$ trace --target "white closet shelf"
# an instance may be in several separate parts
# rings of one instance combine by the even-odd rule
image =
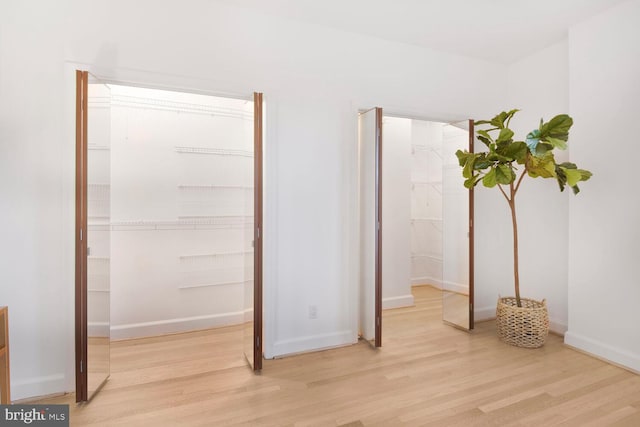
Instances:
[[[204,254],[199,254],[181,255],[178,257],[182,260],[183,259],[204,258],[213,257],[238,256],[242,256],[255,253],[252,249],[247,251],[224,252]]]
[[[223,189],[244,190],[252,190],[255,188],[252,186],[230,185],[178,185],[179,190],[219,190]]]
[[[442,149],[440,148],[436,148],[431,146],[415,145],[416,144],[412,145],[412,154],[414,154],[418,152],[431,153],[435,154],[435,155],[441,159],[442,159]]]
[[[412,181],[410,182],[414,185],[435,185],[442,184],[443,181],[441,180],[431,180],[423,181],[415,180],[417,181]]]
[[[102,145],[94,143],[88,143],[87,148],[88,150],[103,151],[110,151],[110,147],[106,145]]]
[[[437,192],[442,195],[442,181],[412,181],[411,186],[413,191],[414,189],[415,191],[416,187],[431,187]]]
[[[253,279],[249,279],[251,280],[239,281],[228,282],[212,283],[192,284],[188,285],[180,285],[179,284],[178,289],[189,289],[207,287],[223,286],[232,285],[242,285],[250,283],[253,283]]]
[[[179,153],[194,154],[218,155],[223,156],[236,156],[250,158],[254,157],[253,151],[245,150],[232,149],[216,148],[202,147],[186,146],[175,146],[175,151]]]
[[[181,217],[177,220],[171,221],[123,221],[111,223],[111,230],[116,231],[145,231],[168,230],[187,230],[244,228],[249,226],[253,226],[253,216],[190,216],[188,217]]]
[[[412,218],[411,220],[411,224],[413,227],[417,223],[428,223],[439,232],[442,232],[442,219],[440,218]]]
[[[429,254],[422,254],[412,253],[411,257],[414,258],[427,258],[438,261],[443,261],[443,258],[440,256],[436,256]]]
[[[111,230],[111,225],[107,222],[100,223],[96,222],[89,222],[87,227],[89,232],[96,231],[107,231]]]

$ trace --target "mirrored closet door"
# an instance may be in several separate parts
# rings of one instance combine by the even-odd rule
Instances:
[[[473,151],[473,121],[465,121],[443,125],[442,160],[443,164],[442,175],[443,182],[442,187],[442,257],[443,261],[442,270],[442,304],[443,320],[447,323],[465,330],[473,329],[473,194],[473,190],[466,189],[463,184],[464,180],[455,152],[459,149]]]

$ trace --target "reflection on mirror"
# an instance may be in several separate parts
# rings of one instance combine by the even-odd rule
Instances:
[[[377,148],[376,139],[376,108],[360,114],[358,122],[359,128],[360,190],[360,283],[360,298],[359,331],[361,337],[366,340],[375,344],[376,332],[375,322],[376,312],[376,190],[376,152]]]
[[[244,216],[249,219],[244,225],[243,232],[244,258],[243,281],[244,285],[243,306],[243,352],[250,366],[255,368],[254,351],[254,258],[255,254],[254,249],[254,195],[255,189],[253,185],[254,181],[254,162],[245,162],[242,166],[242,179],[248,190],[244,192]],[[243,139],[247,144],[245,148],[255,156],[254,150],[251,144],[253,141],[253,133],[248,131],[253,128],[254,102],[247,102],[244,106],[247,116],[251,118],[245,126],[246,134]]]
[[[442,227],[442,247],[443,267],[442,271],[443,307],[443,321],[463,329],[470,329],[469,302],[469,192],[463,185],[464,179],[461,174],[455,152],[459,149],[467,149],[469,140],[468,121],[443,125],[442,160],[443,164],[442,209],[443,222]]]
[[[87,180],[87,247],[87,359],[86,363],[88,400],[101,387],[110,375],[110,165],[110,125],[111,121],[110,90],[108,86],[98,81],[90,75],[88,86],[88,121]]]

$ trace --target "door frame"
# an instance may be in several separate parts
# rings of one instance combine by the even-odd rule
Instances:
[[[262,369],[263,349],[263,246],[263,127],[263,93],[254,92],[253,96],[254,100],[254,260],[253,284],[254,308],[253,306],[254,320],[253,355],[253,371],[259,371]]]
[[[88,84],[90,67],[78,65],[79,69],[75,69],[75,195],[74,286],[75,373],[76,395],[76,402],[89,401],[86,364],[88,352],[87,297],[87,242],[86,238],[88,202],[87,195],[88,115]],[[254,154],[254,237],[255,241],[254,256],[254,370],[258,371],[262,368],[263,330],[263,172],[263,93],[254,92],[254,149],[259,148]],[[150,85],[100,77],[104,83],[196,94],[237,99],[248,99],[244,96],[226,93],[216,94],[204,91],[189,90],[177,87]],[[256,111],[256,99],[259,95],[260,103],[259,116]],[[258,130],[260,138],[256,137]]]
[[[375,197],[374,204],[375,216],[374,223],[375,227],[374,246],[374,338],[372,342],[365,338],[369,342],[376,348],[382,347],[382,226],[382,130],[383,110],[380,106],[371,108],[358,111],[358,121],[360,115],[367,113],[375,110],[375,154],[374,189]],[[358,188],[359,197],[358,198],[358,212],[361,212],[361,193],[362,189]],[[358,286],[359,288],[358,296],[362,292],[361,285],[362,276],[359,272]],[[361,218],[359,215],[358,220],[358,229],[360,229]],[[358,162],[360,165],[360,150],[358,150]],[[358,145],[362,142],[358,136]],[[359,176],[357,182],[361,182]],[[360,313],[362,309],[360,306]]]
[[[383,159],[382,155],[383,133],[382,129],[383,113],[383,109],[376,106],[376,166],[375,179],[376,195],[375,199],[376,221],[377,225],[375,239],[375,317],[376,321],[375,326],[375,347],[382,347],[382,231],[383,227],[382,220],[382,187]]]
[[[76,402],[88,401],[88,389],[86,363],[88,353],[87,296],[87,240],[84,238],[86,234],[88,205],[87,198],[87,165],[88,143],[87,139],[88,99],[88,72],[76,70],[76,147],[75,152],[76,156],[75,169],[75,346]]]
[[[475,254],[474,224],[475,216],[475,198],[473,185],[468,191],[469,228],[468,229],[469,241],[468,239],[469,251],[469,303],[469,330],[473,330],[475,326],[474,313],[475,291],[475,262],[474,258]],[[468,119],[468,134],[469,138],[468,145],[468,150],[470,153],[474,153],[475,128],[475,119]]]
[[[468,194],[469,202],[468,225],[468,231],[469,239],[468,248],[469,260],[468,264],[469,272],[469,330],[473,330],[475,326],[474,312],[475,286],[475,238],[474,240],[475,199],[474,188],[470,188]],[[380,108],[380,167],[376,162],[376,174],[380,173],[379,178],[376,175],[376,185],[381,184],[382,174],[382,120],[384,116],[431,122],[452,123],[464,121],[465,119],[449,119],[445,120],[441,119],[426,118],[420,115],[389,112],[382,113],[382,108]],[[379,262],[380,266],[380,283],[378,284],[378,269],[376,265],[376,317],[378,316],[378,286],[380,294],[380,331],[378,331],[376,324],[376,347],[381,346],[382,304],[382,278],[381,274],[382,256],[382,225],[381,223],[379,240],[380,246],[380,251],[376,250],[376,264]],[[468,151],[474,153],[475,127],[475,119],[467,119],[468,125]],[[376,201],[376,214],[382,220],[382,205],[378,206],[378,196],[382,201],[382,194],[381,189],[377,190]],[[380,345],[377,345],[378,341],[378,335],[380,338]],[[370,110],[361,110],[360,113],[365,112]],[[376,236],[376,243],[378,243],[378,236]]]

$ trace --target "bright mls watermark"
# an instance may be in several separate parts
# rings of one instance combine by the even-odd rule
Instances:
[[[69,405],[0,405],[0,426],[20,426],[57,427],[69,426]]]

